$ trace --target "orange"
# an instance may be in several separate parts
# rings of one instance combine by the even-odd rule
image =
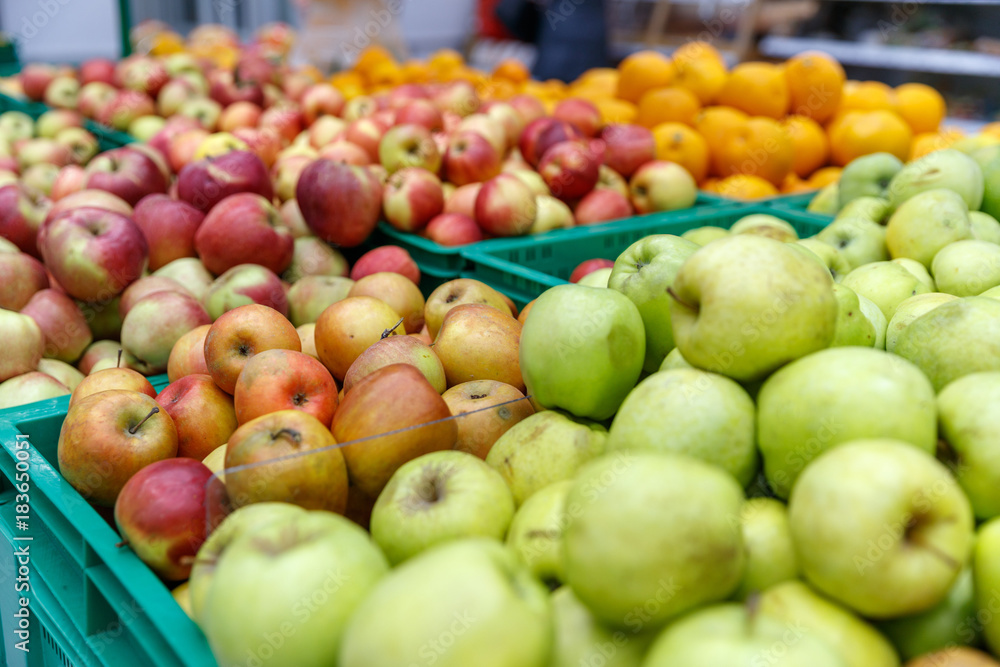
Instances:
[[[745,113],[729,107],[717,106],[703,108],[696,118],[695,128],[707,142],[711,156],[715,156],[721,151],[725,135],[731,129],[745,124],[750,118]],[[714,168],[712,164],[713,173],[717,173]]]
[[[785,78],[789,89],[791,112],[823,123],[831,118],[840,105],[844,83],[846,78],[844,71],[838,62],[826,54],[819,52],[806,52],[789,59],[785,65]]]
[[[588,70],[569,86],[569,94],[586,98],[597,97],[616,97],[619,76],[617,70],[605,68]]]
[[[674,66],[670,59],[655,51],[646,50],[635,53],[625,58],[619,65],[619,76],[617,88],[617,97],[636,104],[644,93],[650,90],[667,86],[673,81],[675,74]]]
[[[872,111],[849,111],[828,127],[833,164],[844,166],[858,157],[877,152],[888,152],[903,160],[908,159],[912,140],[912,131],[896,112],[884,110]]]
[[[927,132],[919,134],[915,136],[911,145],[909,159],[913,160],[935,151],[950,147],[960,139],[964,137],[963,133],[959,130],[946,128],[936,132]]]
[[[460,53],[452,49],[445,48],[434,52],[427,60],[428,67],[435,73],[441,73],[448,72],[463,66],[465,61]]]
[[[414,83],[425,83],[430,81],[431,75],[430,68],[423,62],[419,60],[408,60],[402,66],[403,75],[407,82]]]
[[[389,61],[376,64],[367,72],[367,77],[369,84],[374,87],[392,87],[397,86],[405,82],[405,77],[402,69],[397,63]]]
[[[353,68],[357,71],[366,74],[377,66],[386,63],[393,63],[394,59],[391,53],[386,49],[378,45],[373,45],[365,48],[360,54]]]
[[[703,137],[687,125],[675,122],[665,122],[652,129],[656,148],[655,153],[657,159],[671,161],[679,164],[689,171],[696,182],[702,182],[706,177],[708,172],[709,154],[708,146]]]
[[[789,89],[781,66],[760,62],[748,62],[736,66],[730,74],[718,96],[718,103],[730,106],[756,116],[764,116],[777,119],[782,118],[788,111],[790,103]]]
[[[652,128],[662,123],[669,122],[681,122],[693,126],[700,107],[699,101],[695,95],[686,89],[674,87],[665,87],[646,92],[639,101],[636,123],[648,128]]]
[[[505,80],[515,83],[522,83],[530,79],[530,70],[520,61],[512,58],[508,58],[499,62],[492,72],[493,78]]]
[[[894,92],[892,88],[883,83],[875,81],[845,81],[843,88],[840,106],[840,111],[851,110],[893,110],[895,107]]]
[[[611,68],[591,68],[583,73],[574,83],[600,84],[611,83],[617,85],[619,74],[618,70]]]
[[[518,93],[519,89],[517,85],[507,80],[491,80],[484,90],[484,97],[491,99],[499,99],[504,100],[509,99]]]
[[[787,194],[808,191],[813,189],[807,182],[801,179],[794,173],[789,173],[783,181],[780,187],[780,193]]]
[[[794,144],[787,131],[778,121],[763,117],[753,117],[743,124],[732,129],[725,134],[720,151],[713,155],[713,163],[721,176],[739,174],[755,175],[775,185],[779,185],[792,170],[795,154]]]
[[[946,114],[946,105],[943,96],[933,88],[924,84],[916,83],[907,83],[896,87],[895,92],[896,111],[910,126],[914,133],[932,132],[938,129]]]
[[[710,192],[714,193],[717,192],[717,188],[719,179],[714,177],[710,177],[700,184],[700,189],[706,192]]]
[[[793,172],[798,176],[804,178],[827,163],[829,156],[829,142],[825,131],[816,121],[804,116],[793,115],[786,118],[781,122],[792,141],[794,149]]]
[[[995,136],[1000,136],[1000,122],[992,122],[985,125],[980,129],[980,133],[983,134]]]
[[[728,198],[743,200],[759,199],[779,195],[779,191],[773,184],[755,175],[737,174],[722,179],[715,184],[714,192]]]
[[[636,105],[626,101],[612,98],[595,98],[590,100],[598,109],[601,115],[602,122],[605,124],[620,123],[633,123],[637,113]]]
[[[842,170],[842,167],[831,166],[827,166],[816,171],[806,180],[811,189],[819,189],[835,182],[839,181]]]
[[[674,52],[673,60],[676,71],[675,85],[689,90],[697,96],[702,105],[713,103],[726,83],[727,73],[725,63],[718,51],[708,43],[696,41],[683,45]]]

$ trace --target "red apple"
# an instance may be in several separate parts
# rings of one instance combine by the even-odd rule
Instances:
[[[217,102],[211,99],[202,97],[194,97],[181,104],[177,111],[177,115],[189,117],[195,120],[202,128],[211,133],[216,130],[222,111],[222,106]]]
[[[602,189],[595,189],[582,198],[577,204],[574,211],[574,216],[578,225],[594,224],[629,217],[635,213],[628,199],[616,190]]]
[[[29,167],[40,164],[49,164],[61,167],[73,162],[73,154],[69,147],[53,139],[39,138],[17,140],[14,145],[19,168],[22,172]]]
[[[178,197],[200,211],[207,212],[223,199],[239,193],[254,193],[268,200],[272,199],[274,195],[273,188],[267,168],[262,160],[254,153],[247,151],[232,151],[216,157],[210,157],[192,162],[181,169],[178,176]]]
[[[53,204],[40,193],[17,183],[0,187],[0,236],[14,243],[21,251],[36,257],[40,256],[37,241],[39,230]]]
[[[310,145],[316,149],[320,149],[339,139],[345,133],[347,122],[336,116],[326,115],[318,117],[308,128],[307,132]]]
[[[569,278],[569,283],[576,283],[585,276],[593,272],[606,268],[610,268],[614,266],[614,261],[606,259],[597,258],[584,261],[574,268]]]
[[[626,179],[631,177],[639,167],[655,159],[655,141],[650,130],[641,126],[629,124],[613,124],[605,127],[599,135],[605,144],[604,162]]]
[[[478,242],[483,240],[482,231],[473,219],[466,215],[458,213],[444,213],[432,219],[424,230],[424,236],[437,243],[444,246],[459,246]]]
[[[118,307],[120,316],[124,318],[135,304],[148,295],[158,292],[166,291],[179,292],[189,296],[193,296],[191,292],[174,279],[159,275],[148,275],[140,278],[127,287],[119,298]]]
[[[354,144],[359,146],[367,152],[371,161],[376,163],[379,159],[379,148],[380,142],[388,127],[379,121],[371,118],[360,118],[349,123],[345,129],[342,138]]]
[[[395,126],[386,131],[379,143],[378,152],[379,161],[390,174],[405,167],[421,167],[435,173],[440,169],[442,158],[437,146],[429,130],[419,125],[408,124]]]
[[[574,97],[562,100],[555,106],[552,115],[556,119],[570,123],[579,129],[585,137],[590,137],[596,136],[602,124],[600,112],[594,104],[588,100]]]
[[[134,120],[140,117],[155,114],[156,110],[153,99],[143,92],[134,90],[120,90],[103,108],[97,118],[100,123],[124,132]]]
[[[238,426],[233,397],[220,389],[208,374],[190,374],[173,381],[156,396],[155,400],[174,422],[178,438],[178,456],[201,461],[213,451],[226,443]]]
[[[282,202],[295,198],[297,184],[302,172],[316,159],[315,155],[291,154],[278,158],[272,169],[271,177],[275,187],[275,194]]]
[[[319,83],[309,86],[303,93],[300,101],[304,121],[307,126],[311,126],[319,118],[324,115],[339,116],[343,110],[345,99],[342,93],[332,85],[325,83]]]
[[[567,122],[550,117],[542,117],[527,124],[519,140],[519,149],[523,159],[533,167],[537,167],[546,151],[557,143],[582,139],[583,135],[578,128]]]
[[[133,216],[134,208],[120,197],[107,191],[94,189],[84,189],[64,196],[50,206],[45,217],[47,221],[76,209],[85,207],[94,208],[110,211],[129,217]]]
[[[130,368],[125,367],[123,352],[119,344],[115,343],[114,355],[109,357],[105,354],[88,369],[86,377],[74,389],[69,402],[70,407],[91,395],[110,390],[124,390],[142,393],[150,397],[156,397],[156,392],[152,385],[145,376]],[[99,368],[105,360],[112,362],[103,369]]]
[[[463,117],[473,114],[479,109],[481,101],[473,85],[467,81],[458,80],[443,85],[434,93],[434,102],[444,111],[449,111]]]
[[[115,66],[115,62],[111,60],[103,58],[95,58],[82,62],[79,68],[78,74],[81,84],[86,84],[97,81],[109,84],[114,84]]]
[[[33,257],[25,253],[17,252],[5,252],[0,254],[0,308],[17,311],[26,305],[34,294],[49,287],[49,281],[44,265]]]
[[[203,302],[211,318],[216,319],[224,313],[238,307],[253,304],[258,304],[272,308],[287,316],[289,309],[285,285],[277,275],[265,267],[255,264],[242,264],[229,269],[210,284],[203,298]]]
[[[159,576],[168,581],[182,581],[189,577],[194,557],[212,530],[230,511],[224,485],[212,479],[214,474],[203,462],[189,459],[168,459],[153,463],[140,470],[123,486],[114,506],[114,518],[120,534],[139,558]]]
[[[283,222],[295,239],[313,235],[312,231],[305,222],[298,204],[297,199],[293,198],[283,202],[279,210]]]
[[[654,160],[643,165],[632,175],[629,185],[632,205],[639,214],[667,211],[688,208],[694,205],[698,192],[696,183],[688,171],[680,165],[671,161]]]
[[[28,316],[5,309],[0,309],[0,338],[4,343],[4,352],[0,357],[0,383],[36,369],[44,351],[44,340],[43,333],[33,319]]]
[[[389,92],[386,101],[389,109],[400,109],[405,107],[413,101],[429,99],[430,93],[426,86],[416,83],[404,83],[393,88]]]
[[[118,196],[133,207],[146,195],[166,192],[168,183],[159,167],[151,156],[146,153],[129,147],[124,147],[108,151],[96,157],[86,168],[84,188],[103,190]]]
[[[322,363],[307,354],[290,350],[274,349],[256,355],[246,363],[238,378],[233,395],[238,423],[242,424],[266,414],[288,409],[302,411],[312,415],[328,428],[339,403],[337,386],[330,373]]]
[[[139,201],[134,210],[133,219],[145,236],[149,249],[149,270],[153,271],[178,258],[197,256],[194,243],[194,237],[205,216],[202,212],[186,202],[172,199],[165,194],[150,194]]]
[[[435,216],[443,212],[444,198],[440,179],[431,172],[419,167],[405,167],[390,175],[383,191],[383,210],[386,221],[399,230],[412,232],[420,230]]]
[[[209,76],[209,96],[224,107],[242,101],[253,103],[259,107],[263,107],[265,103],[263,89],[259,82],[251,81],[237,81],[234,72],[221,69],[216,69]]]
[[[320,148],[319,153],[319,157],[333,162],[358,166],[365,166],[371,164],[371,159],[367,151],[357,145],[345,140],[337,140]]]
[[[123,89],[139,91],[155,98],[159,91],[169,80],[170,76],[166,69],[160,61],[152,57],[140,55],[131,55],[119,61],[115,67],[115,83]]]
[[[297,104],[290,102],[271,106],[262,113],[259,122],[259,128],[264,129],[270,128],[275,131],[288,142],[292,142],[303,129],[302,113]]]
[[[446,381],[443,366],[431,347],[413,336],[390,336],[373,344],[360,355],[350,367],[344,379],[343,391],[345,395],[359,382],[376,371],[389,365],[401,363],[408,364],[418,369],[437,392],[442,393],[446,388]]]
[[[592,191],[599,178],[599,168],[603,155],[592,153],[589,146],[575,141],[566,141],[554,145],[546,151],[538,166],[538,170],[553,196],[565,200],[577,199]]]
[[[53,65],[39,63],[28,63],[22,69],[20,73],[19,78],[23,92],[28,99],[34,101],[42,101],[47,86],[58,76],[59,72]]]
[[[509,149],[517,146],[518,141],[525,124],[520,114],[508,103],[496,100],[493,100],[482,109],[487,115],[501,126],[505,132],[506,142],[504,153]]]
[[[470,183],[458,187],[454,191],[446,200],[444,210],[445,213],[458,213],[474,219],[475,213],[475,202],[482,185],[481,183]]]
[[[420,279],[420,270],[416,263],[405,249],[398,246],[388,245],[379,247],[367,252],[358,259],[352,268],[350,275],[351,279],[357,281],[364,277],[375,273],[386,272],[398,273],[408,278],[415,284],[419,285]]]
[[[292,262],[282,275],[283,279],[293,284],[305,276],[347,276],[349,272],[349,265],[343,254],[317,237],[311,235],[295,238]]]
[[[182,336],[193,329],[212,321],[202,304],[189,294],[178,291],[159,291],[147,295],[132,306],[123,318],[121,330],[121,341],[124,349],[134,357],[133,366],[147,375],[166,371],[171,350]]]
[[[513,96],[507,103],[515,109],[521,117],[523,124],[526,125],[546,115],[545,108],[537,98],[526,94],[521,94]]]
[[[409,124],[422,126],[433,132],[443,131],[444,127],[443,117],[438,107],[429,100],[424,98],[417,98],[407,102],[396,111],[395,120],[397,124]]]
[[[183,377],[190,375],[203,374],[208,375],[208,369],[204,354],[204,342],[211,325],[206,324],[195,328],[183,335],[175,344],[168,359],[167,374],[170,382],[174,382]]]
[[[34,294],[25,306],[21,309],[21,313],[30,317],[36,322],[44,335],[45,344],[43,355],[47,358],[53,358],[69,363],[75,362],[92,342],[92,335],[84,316],[75,302],[64,294],[52,289],[42,289]]]
[[[95,340],[85,351],[81,358],[77,361],[76,368],[85,376],[89,375],[95,365],[106,360],[115,360],[122,351],[120,343],[112,340]]]
[[[285,349],[301,352],[301,344],[296,330],[284,315],[271,308],[257,304],[238,307],[223,314],[213,324],[206,337],[205,344],[205,360],[213,380],[226,392],[232,395],[239,375],[248,360],[262,351],[273,349]]]
[[[198,255],[209,271],[219,275],[238,264],[257,263],[276,273],[284,271],[292,260],[294,240],[283,224],[279,213],[269,201],[260,195],[251,193],[239,193],[225,198],[212,208],[196,231],[194,241]]]
[[[237,128],[232,134],[246,143],[250,151],[257,155],[269,169],[272,166],[282,148],[282,139],[276,132],[268,128],[263,129],[257,128]]]
[[[382,196],[382,186],[374,175],[367,168],[340,164],[319,158],[302,172],[296,187],[296,198],[303,216],[309,226],[320,238],[343,247],[354,247],[365,241],[377,224],[381,212]]]
[[[218,125],[219,130],[225,132],[231,132],[239,128],[249,128],[256,127],[263,111],[261,108],[252,102],[246,101],[238,101],[224,108],[220,117]]]
[[[84,182],[86,178],[86,173],[84,169],[78,165],[72,164],[62,168],[54,182],[49,196],[52,201],[57,201],[75,192],[81,191],[84,187]]]
[[[454,416],[463,415],[456,421],[457,427],[456,450],[467,452],[484,460],[495,442],[508,430],[516,424],[535,413],[531,402],[525,399],[524,394],[513,386],[493,380],[478,380],[458,384],[444,392],[442,396]],[[486,409],[494,405],[495,409]]]
[[[126,482],[147,465],[174,457],[177,451],[177,434],[171,418],[163,412],[152,398],[140,392],[123,390],[110,390],[88,396],[71,405],[64,420],[58,442],[58,460],[60,473],[84,498],[98,505],[113,506]]]
[[[77,97],[77,110],[86,117],[92,119],[97,119],[103,116],[107,107],[117,95],[117,88],[105,82],[96,81],[82,85]]]
[[[417,285],[409,278],[399,273],[385,271],[367,275],[354,282],[347,293],[347,297],[366,296],[376,298],[387,305],[403,318],[403,327],[406,333],[411,334],[419,332],[424,327],[424,316],[425,300]]]
[[[498,175],[501,170],[501,157],[493,145],[479,133],[469,130],[461,130],[450,137],[444,164],[445,175],[447,180],[459,186],[486,181]]]
[[[354,97],[346,102],[341,116],[348,121],[353,121],[373,116],[379,109],[377,101],[374,98],[364,95]]]
[[[497,236],[512,236],[525,234],[530,228],[537,212],[534,192],[516,176],[509,174],[501,174],[484,183],[477,196],[475,206],[475,219],[483,230]]]
[[[67,109],[52,109],[41,114],[35,121],[35,134],[40,137],[47,138],[55,138],[61,130],[72,128],[82,128],[83,124],[83,117],[78,111]]]
[[[72,297],[92,302],[110,298],[120,293],[145,270],[148,254],[148,246],[140,229],[130,218],[115,212],[84,206],[59,215],[44,224],[39,234],[39,247],[47,267],[61,287]]]

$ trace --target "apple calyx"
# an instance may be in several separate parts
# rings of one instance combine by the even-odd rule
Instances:
[[[954,473],[964,464],[961,456],[951,445],[945,438],[939,438],[937,442],[936,451],[936,458]]]
[[[384,339],[394,334],[393,332],[405,321],[405,317],[400,319],[392,328],[384,330],[380,336],[380,340]]]
[[[130,434],[135,435],[138,428],[142,426],[149,418],[160,411],[160,407],[154,407],[142,420],[133,426],[128,429]]]
[[[277,440],[285,436],[297,445],[301,444],[302,440],[301,433],[295,430],[287,428],[283,428],[271,434],[271,440]]]
[[[915,515],[909,521],[904,528],[903,539],[904,544],[908,546],[911,545],[925,549],[942,561],[949,567],[957,571],[962,565],[949,555],[932,544],[926,543],[921,540],[921,529],[926,526],[926,516],[920,515]]]

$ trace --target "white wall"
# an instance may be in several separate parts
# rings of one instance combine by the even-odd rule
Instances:
[[[21,61],[73,62],[92,57],[118,57],[120,50],[120,38],[117,0],[0,0],[0,26],[17,41]]]

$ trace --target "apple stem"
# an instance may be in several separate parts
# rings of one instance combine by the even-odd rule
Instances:
[[[667,292],[676,302],[688,309],[693,310],[697,310],[695,307],[689,304],[684,301],[673,291],[672,287],[668,287]]]
[[[119,542],[115,544],[115,548],[120,548],[129,544],[128,540],[127,539]]]
[[[921,544],[919,545],[928,550],[933,554],[946,563],[948,566],[957,571],[962,565],[949,555],[936,547],[936,546],[928,544]]]
[[[120,368],[120,365],[123,353],[123,349],[119,348],[117,355],[116,368]]]
[[[399,320],[392,328],[384,330],[381,335],[380,340],[386,338],[392,334],[392,332],[402,324],[405,318],[400,318]]]
[[[147,420],[155,414],[159,412],[159,407],[154,407],[139,423],[128,429],[130,434],[135,434],[138,428],[142,426]]]

